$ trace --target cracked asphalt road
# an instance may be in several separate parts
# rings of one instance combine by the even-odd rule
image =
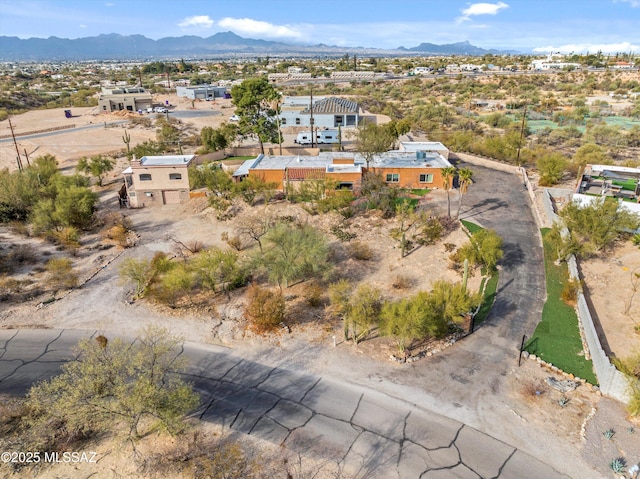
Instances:
[[[200,417],[302,452],[340,460],[352,477],[496,478],[566,478],[559,471],[582,477],[593,477],[574,458],[576,451],[546,430],[529,429],[523,435],[522,418],[515,417],[505,401],[507,375],[517,364],[518,347],[523,334],[531,335],[539,319],[545,297],[544,269],[539,235],[522,182],[516,176],[472,165],[476,182],[464,198],[460,217],[497,230],[504,240],[505,257],[501,262],[499,293],[490,317],[475,333],[435,356],[400,368],[396,364],[376,363],[345,353],[341,346],[328,352],[314,345],[285,348],[264,346],[255,351],[244,350],[240,358],[224,348],[189,343],[187,352],[194,365],[189,374],[204,398]],[[51,376],[70,355],[69,348],[84,332],[44,330],[23,330],[6,345],[2,345],[16,331],[0,330],[0,392],[23,393],[33,381]],[[83,318],[92,308],[86,303],[117,304],[123,291],[93,287],[82,292],[83,301],[76,300],[61,311]],[[42,315],[56,314],[54,308],[36,312]],[[73,326],[83,327],[79,318]],[[108,307],[102,314],[113,314]]]
[[[305,454],[311,454],[335,460],[350,478],[489,478],[550,479],[566,477],[520,450],[459,422],[423,409],[417,406],[364,387],[277,367],[266,366],[235,355],[230,350],[220,347],[186,343],[183,349],[191,365],[186,375],[201,394],[202,405],[194,414],[202,420],[213,422]],[[0,330],[0,393],[23,394],[33,382],[54,375],[62,363],[74,357],[71,349],[80,339],[97,333],[75,330]]]

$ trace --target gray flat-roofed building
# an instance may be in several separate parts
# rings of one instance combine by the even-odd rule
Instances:
[[[182,97],[190,99],[212,100],[215,98],[222,98],[228,89],[225,86],[209,85],[204,85],[186,86],[176,86],[176,92],[178,97]]]
[[[311,114],[313,109],[314,127],[321,128],[354,127],[358,126],[360,119],[360,108],[358,103],[354,101],[337,97],[317,97],[313,99],[313,108],[311,108],[311,97],[286,97],[281,107],[280,119],[282,126],[297,126],[310,128],[311,124]]]

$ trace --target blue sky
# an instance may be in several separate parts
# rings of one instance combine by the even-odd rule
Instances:
[[[580,52],[601,50],[606,53],[622,51],[640,53],[640,0],[513,0],[477,2],[444,0],[182,0],[0,0],[0,35],[17,36],[21,38],[58,36],[64,38],[78,38],[106,33],[141,34],[153,39],[171,36],[194,35],[206,37],[222,31],[232,31],[240,36],[295,43],[385,48],[412,47],[424,42],[440,44],[467,41],[484,48],[547,51]]]

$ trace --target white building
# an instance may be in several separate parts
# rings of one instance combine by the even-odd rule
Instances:
[[[212,100],[215,98],[223,98],[228,89],[224,86],[210,85],[183,86],[176,86],[176,93],[178,97],[182,97],[192,99]]]
[[[356,102],[342,98],[334,97],[313,97],[313,108],[311,108],[311,97],[285,97],[281,106],[280,121],[282,127],[290,126],[311,127],[311,116],[313,113],[314,127],[321,128],[353,127],[358,126],[360,119],[360,107]]]

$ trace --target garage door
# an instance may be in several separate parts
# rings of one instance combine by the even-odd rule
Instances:
[[[162,192],[163,198],[163,204],[179,204],[180,202],[180,195],[178,190],[165,190]]]

